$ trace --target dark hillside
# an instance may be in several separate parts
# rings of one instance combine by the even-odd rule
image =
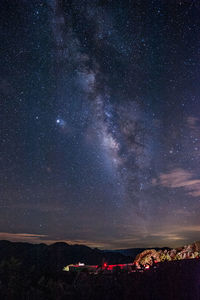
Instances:
[[[82,245],[69,245],[66,243],[57,243],[50,245],[40,244],[18,243],[11,242],[7,241],[0,241],[0,262],[4,260],[9,260],[12,256],[22,262],[24,266],[29,267],[33,265],[41,269],[45,269],[53,271],[58,271],[68,264],[82,262],[86,264],[101,264],[103,260],[107,261],[110,264],[125,263],[132,262],[134,258],[125,256],[123,254],[111,252],[105,252],[98,249],[92,249],[86,246]]]
[[[187,259],[158,263],[148,269],[143,271],[127,272],[117,270],[112,273],[101,272],[97,274],[92,274],[82,271],[78,273],[62,271],[63,266],[70,263],[81,261],[90,264],[99,264],[104,259],[109,263],[113,263],[130,261],[130,257],[124,256],[120,253],[106,252],[80,245],[70,245],[63,243],[56,243],[49,246],[44,244],[34,245],[26,243],[14,243],[6,241],[0,241],[0,300],[40,300],[102,300],[200,300],[200,259]]]

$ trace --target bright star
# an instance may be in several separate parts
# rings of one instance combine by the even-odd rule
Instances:
[[[62,118],[57,118],[56,121],[56,125],[57,123],[60,127],[64,128],[66,124],[65,120],[61,119]]]

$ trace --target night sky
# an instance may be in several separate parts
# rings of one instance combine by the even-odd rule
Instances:
[[[107,249],[136,247],[173,246],[183,245],[200,239],[200,1],[190,0],[114,0],[0,0],[0,25],[0,121],[0,239],[41,243],[63,241]]]

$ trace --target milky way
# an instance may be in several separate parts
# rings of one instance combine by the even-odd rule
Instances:
[[[0,31],[3,41],[0,84],[2,129],[1,134],[1,157],[0,238],[38,242],[66,241],[72,243],[80,243],[105,248],[113,248],[165,246],[178,246],[199,238],[200,226],[200,196],[199,161],[200,157],[199,80],[199,57],[200,9],[195,1],[122,1],[38,0],[31,3],[25,0],[13,1],[3,0],[1,4],[2,18]]]

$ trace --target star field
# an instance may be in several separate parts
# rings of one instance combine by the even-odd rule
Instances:
[[[199,58],[200,8],[198,1],[168,1],[154,0],[150,1],[74,0],[15,1],[2,0],[0,5],[1,15],[0,33],[2,41],[0,67],[0,115],[1,119],[0,176],[0,238],[50,243],[58,240],[103,248],[117,248],[167,246],[178,246],[199,239],[200,225],[200,175],[199,171],[200,153],[199,119],[200,101],[200,62]]]

